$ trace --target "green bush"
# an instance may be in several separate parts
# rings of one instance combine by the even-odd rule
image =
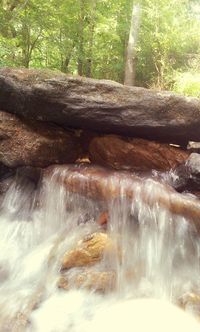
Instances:
[[[173,89],[175,91],[179,93],[181,93],[185,95],[190,96],[200,97],[200,73],[184,72],[185,73],[180,73],[176,74],[175,79],[175,83]]]

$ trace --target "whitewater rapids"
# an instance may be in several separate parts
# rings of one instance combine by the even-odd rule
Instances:
[[[131,332],[168,331],[194,332],[200,329],[200,325],[194,316],[195,308],[189,307],[186,313],[171,303],[177,303],[180,297],[186,293],[200,291],[200,242],[193,226],[184,218],[173,214],[157,204],[149,205],[141,200],[139,184],[135,184],[138,188],[136,197],[131,201],[122,197],[106,203],[93,201],[67,191],[62,180],[66,173],[58,169],[54,174],[44,180],[39,191],[32,183],[22,179],[17,179],[10,187],[2,203],[0,221],[0,332],[79,332],[122,331]],[[95,223],[101,209],[108,209],[110,219],[107,230],[111,238],[117,241],[117,245],[123,248],[120,259],[117,255],[110,257],[105,256],[99,265],[99,269],[115,271],[117,278],[116,290],[104,295],[82,289],[72,289],[68,291],[58,289],[57,284],[60,273],[61,260],[65,252],[72,247],[75,242],[86,235],[100,230],[100,226]],[[150,199],[157,190],[156,184],[152,179],[148,179],[143,182]],[[135,271],[134,277],[127,275],[127,271]]]

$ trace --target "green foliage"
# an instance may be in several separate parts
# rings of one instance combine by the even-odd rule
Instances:
[[[199,97],[200,99],[200,73],[183,72],[185,73],[180,73],[175,76],[175,80],[174,89],[175,91],[186,95],[188,96],[192,96]]]
[[[194,72],[200,72],[199,64],[200,38],[200,8],[199,1],[191,0],[47,0],[0,0],[0,66],[16,66],[58,69],[68,73],[83,75],[98,78],[110,79],[123,82],[126,49],[130,25],[132,2],[140,3],[142,9],[141,22],[137,51],[137,84],[142,86],[171,89],[185,93],[198,94],[198,83],[199,75],[187,74]],[[176,74],[181,72],[186,74]]]

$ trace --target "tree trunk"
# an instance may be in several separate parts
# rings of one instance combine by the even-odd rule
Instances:
[[[133,5],[132,15],[131,20],[131,24],[129,38],[127,49],[126,61],[125,68],[125,74],[124,83],[125,85],[134,86],[135,84],[136,63],[136,50],[138,35],[140,20],[140,8],[139,4],[137,5]]]
[[[86,75],[87,77],[91,77],[92,73],[92,68],[93,56],[93,52],[94,34],[95,27],[96,15],[96,7],[97,3],[96,0],[93,0],[91,12],[90,19],[90,31],[89,44],[89,48],[88,55],[86,63]]]
[[[24,68],[29,68],[30,56],[29,58],[30,42],[30,28],[27,24],[27,22],[23,22],[21,36],[22,34],[22,41],[21,45],[22,53],[22,66],[26,67]]]
[[[79,40],[78,57],[78,73],[81,77],[83,74],[84,50],[84,40],[83,36],[84,24],[84,5],[83,0],[80,0],[80,14],[79,31]]]
[[[66,58],[62,60],[61,67],[61,71],[65,73],[69,72],[68,71],[68,67],[71,59],[71,53],[70,55],[65,57]]]

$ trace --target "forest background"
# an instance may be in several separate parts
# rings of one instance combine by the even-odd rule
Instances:
[[[173,90],[187,95],[200,96],[200,0],[63,0],[0,0],[0,67],[6,66],[34,68],[47,68],[59,70],[66,73],[101,79],[114,80],[123,83],[125,66],[126,53],[133,5],[140,5],[140,21],[136,49],[136,85],[151,88]]]

